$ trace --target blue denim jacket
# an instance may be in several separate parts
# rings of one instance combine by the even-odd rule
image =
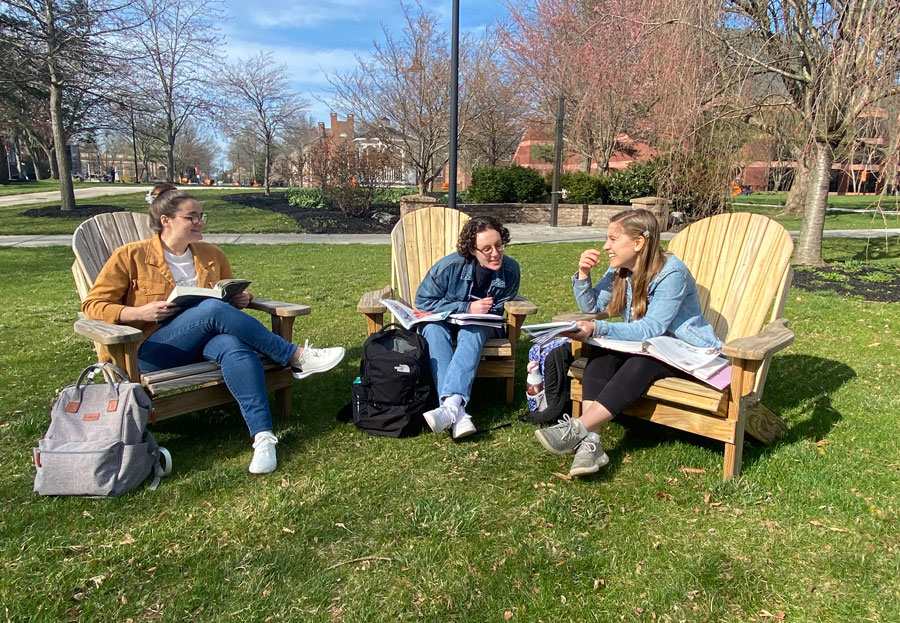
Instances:
[[[466,313],[471,302],[469,296],[473,285],[475,260],[467,261],[457,253],[452,253],[434,264],[423,279],[417,291],[414,304],[417,309],[436,312]],[[490,313],[503,315],[504,303],[517,295],[520,281],[520,270],[517,262],[504,254],[501,266],[490,283],[486,296],[494,298]]]
[[[692,345],[700,347],[719,348],[722,344],[702,314],[695,280],[683,262],[670,253],[660,273],[649,283],[647,312],[640,320],[631,320],[632,293],[630,276],[627,281],[626,304],[622,314],[623,322],[614,323],[603,320],[595,320],[594,336],[604,336],[614,339],[639,341],[662,335],[674,336]],[[604,310],[611,299],[615,270],[610,267],[597,285],[592,287],[590,278],[579,280],[576,273],[573,279],[574,294],[580,310],[587,313],[596,313]]]

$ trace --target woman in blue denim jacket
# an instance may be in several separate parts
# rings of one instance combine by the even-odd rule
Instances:
[[[474,217],[467,222],[460,233],[456,252],[441,259],[431,267],[417,290],[415,301],[418,316],[433,312],[502,314],[505,303],[517,295],[520,278],[519,266],[516,261],[504,255],[504,248],[510,241],[509,231],[494,217]],[[425,323],[422,333],[428,343],[431,371],[437,387],[441,403],[439,407],[424,414],[425,420],[436,434],[451,427],[452,438],[456,439],[472,434],[476,429],[467,410],[472,385],[485,341],[496,334],[496,328],[476,325],[456,325],[441,321]]]
[[[695,281],[684,263],[673,255],[666,255],[661,248],[657,218],[648,210],[630,210],[611,217],[604,250],[609,256],[609,268],[597,285],[592,287],[590,272],[599,261],[600,251],[591,248],[582,253],[573,283],[575,296],[581,312],[592,313],[606,311],[610,317],[621,316],[623,322],[612,323],[605,320],[579,321],[579,330],[572,339],[582,340],[592,336],[603,336],[613,339],[639,341],[662,335],[674,336],[694,346],[719,348],[722,344],[702,314]],[[567,416],[555,426],[535,432],[539,441],[550,453],[575,455],[569,475],[581,476],[597,472],[609,460],[601,445],[597,432],[601,425],[623,411],[641,396],[655,380],[669,376],[685,376],[681,371],[650,357],[593,347],[583,373],[583,415],[578,421]]]

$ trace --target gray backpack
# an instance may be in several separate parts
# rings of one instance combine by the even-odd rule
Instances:
[[[156,474],[150,490],[156,489],[160,477],[171,471],[171,457],[165,449],[158,446],[147,427],[152,407],[150,398],[140,384],[131,382],[123,371],[109,363],[97,363],[85,369],[74,386],[68,386],[62,390],[51,411],[51,423],[45,436],[33,450],[36,469],[34,491],[42,495],[75,495],[116,497],[140,485],[152,473]],[[104,382],[98,383],[88,382],[87,377],[101,371]],[[165,458],[166,468],[161,465],[160,454]]]

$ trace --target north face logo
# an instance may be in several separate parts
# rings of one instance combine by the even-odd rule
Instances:
[[[400,364],[394,367],[394,369],[399,373],[406,373],[406,374],[410,373],[410,369],[408,365],[406,364]]]

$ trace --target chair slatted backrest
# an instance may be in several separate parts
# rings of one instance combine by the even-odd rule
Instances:
[[[150,218],[147,214],[127,212],[116,212],[97,215],[83,222],[73,234],[72,247],[76,259],[72,269],[79,295],[83,300],[104,265],[115,249],[124,244],[148,238],[153,235],[150,225]]]
[[[391,255],[392,276],[391,281],[395,297],[407,304],[412,305],[414,301],[416,292],[423,278],[436,261],[455,251],[460,231],[470,217],[458,210],[444,207],[435,206],[417,210],[406,215],[395,225],[391,235],[392,246]]]
[[[669,244],[669,250],[685,262],[696,281],[704,315],[713,326],[718,337],[724,341],[754,335],[759,332],[765,323],[781,317],[792,272],[790,261],[793,250],[793,242],[788,232],[777,222],[763,215],[747,213],[726,213],[698,221],[678,234]]]
[[[727,213],[704,219],[693,224],[678,234],[670,243],[668,249],[685,262],[696,281],[704,316],[714,327],[717,336],[725,342],[730,340],[757,334],[765,323],[782,317],[793,273],[790,263],[794,245],[789,233],[779,224],[766,216],[748,213]],[[753,390],[757,397],[761,397],[770,362],[766,360],[756,374]]]

